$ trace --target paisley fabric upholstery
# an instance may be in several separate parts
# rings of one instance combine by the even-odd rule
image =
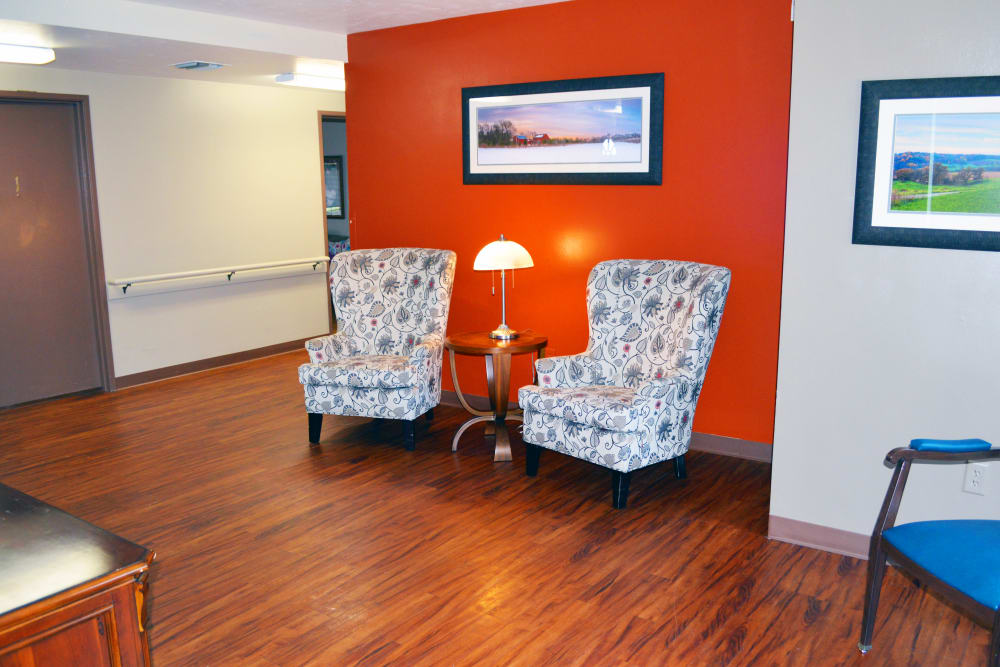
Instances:
[[[524,408],[540,413],[554,416],[578,423],[611,430],[624,431],[636,431],[639,424],[638,419],[639,407],[636,403],[636,394],[634,389],[620,387],[595,386],[591,387],[559,388],[542,388],[538,391],[524,391]]]
[[[338,333],[313,339],[305,343],[311,362],[299,367],[299,378],[305,389],[307,412],[401,419],[413,419],[440,403],[443,344],[451,298],[456,256],[452,251],[415,248],[348,250],[331,259],[330,284],[338,322]]]
[[[609,430],[531,411],[525,410],[523,429],[524,441],[622,472],[628,472],[656,462],[679,456],[686,452],[677,443],[667,440],[655,452],[647,431],[635,431],[629,432]]]
[[[398,388],[411,386],[417,375],[426,365],[416,366],[411,364],[409,358],[395,355],[360,355],[325,363],[302,365],[299,370],[299,379],[302,384],[323,384],[340,386]]]
[[[524,411],[523,439],[528,442],[625,472],[685,454],[689,445],[694,412],[717,335],[730,283],[730,270],[718,266],[666,260],[616,260],[599,263],[590,274],[587,291],[590,337],[587,351],[581,354],[539,359],[535,364],[540,384],[520,388],[519,402]]]
[[[435,388],[429,385],[392,389],[376,389],[361,387],[346,387],[331,385],[305,385],[307,412],[318,412],[346,416],[359,416],[375,418],[410,420],[416,418],[431,407],[421,410],[421,406],[429,405],[433,407],[439,400],[440,393],[439,382],[435,382],[438,399],[433,398]]]

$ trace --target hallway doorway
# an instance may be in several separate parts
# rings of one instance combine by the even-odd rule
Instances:
[[[350,216],[347,145],[346,138],[346,115],[342,112],[320,112],[320,129],[322,153],[322,169],[323,173],[326,247],[328,256],[332,259],[334,255],[351,249],[350,235],[352,220]],[[330,303],[331,331],[336,331],[336,313],[331,294]]]

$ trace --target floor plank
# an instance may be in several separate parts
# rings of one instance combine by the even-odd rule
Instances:
[[[514,463],[492,463],[492,444],[475,427],[464,437],[458,453],[450,452],[450,438],[466,415],[441,405],[433,422],[419,426],[417,452],[404,451],[400,425],[355,418],[326,417],[320,448],[308,447],[302,393],[294,370],[305,354],[296,352],[101,395],[77,396],[0,411],[0,481],[154,549],[150,633],[156,665],[433,664],[584,664],[977,665],[984,660],[989,633],[891,570],[887,577],[872,653],[862,658],[855,651],[866,565],[855,559],[767,540],[769,465],[702,453],[689,453],[688,480],[676,480],[669,465],[635,472],[627,511],[613,511],[607,471],[544,451],[538,478],[523,473],[523,444],[513,436]]]

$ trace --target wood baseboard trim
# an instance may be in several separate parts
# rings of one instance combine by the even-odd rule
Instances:
[[[871,536],[778,516],[769,515],[768,539],[775,540],[822,550],[866,560],[868,559],[869,544]]]
[[[462,407],[458,401],[457,397],[456,392],[448,390],[442,390],[441,395],[441,404],[456,407]]]
[[[772,448],[769,444],[729,437],[697,432],[692,435],[689,449],[710,453],[768,463],[772,461]],[[489,402],[487,397],[475,395],[463,394],[473,408],[484,410],[489,409]],[[447,390],[442,390],[441,404],[457,407],[462,407],[455,392]],[[511,402],[508,408],[518,408],[516,402]]]
[[[115,377],[115,389],[122,389],[138,385],[244,362],[297,350],[304,349],[305,342],[316,336],[224,355],[165,367],[123,376]]]
[[[698,432],[693,432],[689,448],[693,450],[762,462],[770,464],[772,460],[772,446],[766,443],[759,442],[724,436]]]

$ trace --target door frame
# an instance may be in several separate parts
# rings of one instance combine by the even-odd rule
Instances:
[[[324,254],[328,253],[328,229],[326,211],[325,172],[324,161],[325,156],[323,123],[325,119],[340,119],[346,122],[346,112],[338,111],[329,111],[319,110],[317,114],[318,118],[320,179],[321,185],[321,204],[323,239],[323,250]],[[328,315],[331,334],[337,327],[331,293],[328,299]],[[353,222],[348,215],[348,235],[350,239]],[[329,271],[328,273],[328,284],[329,282]],[[329,293],[329,284],[327,289]]]
[[[89,103],[89,95],[56,94],[22,91],[0,91],[0,103],[9,102],[68,105],[73,111],[77,160],[76,165],[79,179],[84,238],[90,285],[93,296],[93,312],[96,331],[98,361],[102,390],[108,392],[116,390],[112,351],[108,302],[98,211],[96,181]]]

